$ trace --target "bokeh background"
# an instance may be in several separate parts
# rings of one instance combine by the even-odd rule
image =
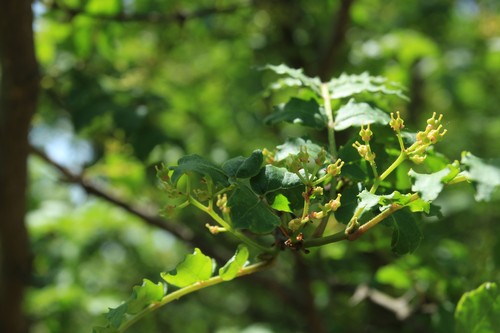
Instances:
[[[180,156],[194,152],[219,163],[229,158],[281,143],[287,136],[304,134],[294,127],[265,126],[262,121],[280,98],[266,91],[273,74],[257,69],[265,65],[284,63],[325,80],[342,73],[382,75],[405,86],[411,101],[400,106],[410,129],[417,129],[433,112],[444,113],[448,133],[438,150],[457,160],[464,149],[486,159],[500,156],[500,2],[493,0],[330,0],[218,1],[136,0],[46,0],[33,2],[36,53],[41,72],[39,101],[30,132],[29,187],[26,219],[34,258],[32,282],[24,301],[32,333],[90,332],[107,309],[118,305],[144,277],[159,282],[159,273],[173,268],[195,245],[222,263],[232,255],[235,240],[222,236],[213,237],[203,228],[208,219],[189,209],[163,217],[158,216],[167,199],[157,188],[153,167],[161,162],[174,165]],[[438,200],[446,217],[441,221],[429,220],[424,226],[425,239],[415,253],[400,258],[389,252],[390,234],[381,229],[356,242],[332,244],[306,255],[284,254],[273,270],[204,290],[170,305],[132,327],[129,332],[237,333],[330,332],[452,332],[454,307],[462,294],[486,281],[500,281],[500,197],[497,190],[491,203],[475,203],[472,188],[465,184],[446,190]]]

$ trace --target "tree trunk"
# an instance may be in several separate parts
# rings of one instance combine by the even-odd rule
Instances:
[[[3,0],[0,12],[0,280],[0,332],[20,333],[28,330],[22,309],[24,290],[30,281],[31,257],[29,246],[29,239],[24,221],[26,206],[27,165],[28,147],[28,131],[31,118],[35,111],[38,88],[38,70],[35,56],[33,38],[31,0]]]

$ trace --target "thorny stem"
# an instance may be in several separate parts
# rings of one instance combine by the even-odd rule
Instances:
[[[337,159],[337,151],[334,132],[335,123],[333,118],[333,114],[331,106],[331,101],[328,87],[327,83],[321,83],[321,92],[324,103],[325,112],[328,120],[328,127],[327,125],[328,133],[328,139],[330,151],[334,161]]]
[[[171,302],[179,299],[184,296],[202,289],[228,281],[223,280],[221,276],[215,276],[205,281],[201,281],[173,292],[164,296],[160,301],[153,303],[137,314],[132,318],[124,323],[119,327],[118,332],[123,332],[146,315]],[[235,277],[239,277],[255,273],[263,270],[269,267],[273,262],[273,260],[259,262],[242,268],[241,268]]]

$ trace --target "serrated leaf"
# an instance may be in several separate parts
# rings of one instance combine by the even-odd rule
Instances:
[[[225,162],[222,166],[223,171],[230,177],[241,178],[249,178],[254,176],[259,173],[261,166],[263,162],[263,156],[261,150],[255,150],[250,157],[246,158],[241,156],[229,160]]]
[[[271,206],[274,209],[280,211],[292,213],[292,211],[290,207],[290,202],[288,198],[284,195],[280,193],[274,197],[274,200]]]
[[[312,161],[317,158],[318,154],[322,151],[322,147],[314,143],[310,140],[305,140],[301,138],[292,138],[287,140],[284,144],[277,146],[277,151],[274,157],[275,162],[279,162],[284,160],[290,155],[297,155],[300,151],[301,147],[305,147],[310,157],[308,158]]]
[[[304,75],[302,69],[294,69],[287,66],[283,64],[279,65],[267,65],[262,69],[267,69],[271,70],[280,75],[284,75],[285,79],[280,80],[276,83],[272,85],[272,89],[280,89],[286,86],[293,87],[300,86],[304,86],[309,88],[319,94],[320,94],[320,89],[321,83],[320,79],[316,77],[312,78]]]
[[[490,199],[493,192],[500,184],[500,159],[485,160],[477,157],[469,153],[464,153],[462,157],[461,163],[465,165],[466,169],[466,176],[474,183],[476,190],[475,199],[479,201],[486,201]]]
[[[219,269],[219,274],[223,281],[228,281],[234,279],[237,275],[240,270],[244,267],[247,262],[249,255],[249,251],[247,247],[241,244],[240,244],[237,249],[235,254],[224,266]]]
[[[200,249],[196,248],[195,249],[193,254],[188,254],[182,262],[173,270],[167,273],[161,273],[161,277],[168,283],[181,288],[200,282],[208,280],[212,275],[214,266],[211,258],[203,254]]]
[[[164,285],[161,283],[155,284],[148,279],[144,279],[141,286],[134,286],[132,296],[128,303],[127,313],[131,314],[135,314],[139,312],[149,305],[154,302],[159,301],[163,298],[164,294]]]
[[[390,122],[390,118],[388,114],[381,110],[366,103],[359,103],[352,98],[348,103],[340,108],[337,112],[335,119],[335,126],[334,128],[337,132],[353,126],[358,126],[371,124],[375,123],[385,125]]]
[[[343,74],[338,78],[333,79],[327,83],[330,91],[330,95],[332,99],[346,98],[363,92],[380,93],[391,95],[395,95],[403,99],[408,100],[408,99],[404,94],[400,86],[392,82],[390,82],[385,78],[378,76],[370,76],[367,72],[357,75],[351,75]]]
[[[111,327],[116,328],[120,327],[120,326],[124,320],[127,312],[128,304],[124,303],[117,307],[118,308],[109,309],[108,313],[105,316]]]
[[[411,253],[419,246],[423,237],[422,233],[413,215],[406,210],[398,210],[388,217],[386,220],[392,224],[393,228],[393,232],[391,246],[393,252],[399,255]]]
[[[367,210],[379,204],[381,197],[377,195],[371,193],[365,189],[366,190],[364,190],[358,194],[358,198],[360,199],[358,203],[358,207]]]
[[[413,183],[412,188],[411,186],[412,191],[419,192],[422,199],[426,201],[432,201],[436,199],[442,190],[445,184],[443,180],[453,171],[449,167],[431,174],[421,174],[416,172],[412,169],[407,173],[412,179]]]
[[[455,333],[481,333],[498,332],[500,325],[500,290],[496,283],[486,282],[476,289],[464,294],[458,303],[455,313]]]
[[[170,167],[170,169],[174,171],[171,178],[173,184],[176,185],[181,176],[185,174],[190,172],[194,172],[202,175],[211,178],[216,185],[220,185],[224,187],[229,186],[229,182],[227,176],[221,168],[209,161],[196,154],[187,155],[179,159],[177,166]]]
[[[398,191],[394,191],[393,193],[386,195],[380,196],[380,204],[383,205],[388,206],[392,204],[396,204],[407,207],[413,212],[421,212],[430,213],[430,203],[420,198],[412,200],[413,193],[403,194]]]
[[[277,167],[272,165],[267,165],[263,168],[262,168],[258,174],[250,179],[250,183],[253,190],[258,194],[265,194],[269,192],[296,187],[302,185],[302,183],[297,175],[288,171],[286,168]]]
[[[283,121],[290,123],[297,124],[318,129],[322,129],[326,127],[328,120],[322,109],[314,98],[307,101],[296,98],[292,98],[283,106],[277,107],[275,112],[265,118],[264,121],[267,124],[275,124]]]
[[[242,185],[234,190],[228,201],[227,206],[231,209],[230,212],[233,226],[238,229],[247,229],[255,233],[269,233],[280,224],[280,219],[270,211],[270,209],[262,202],[260,198],[251,191],[248,187]]]

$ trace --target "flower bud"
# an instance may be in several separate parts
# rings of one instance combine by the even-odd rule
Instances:
[[[393,113],[390,114],[391,118],[389,124],[394,131],[397,132],[404,128],[404,121],[400,116],[400,115],[399,111],[396,112],[397,116],[395,119]]]

